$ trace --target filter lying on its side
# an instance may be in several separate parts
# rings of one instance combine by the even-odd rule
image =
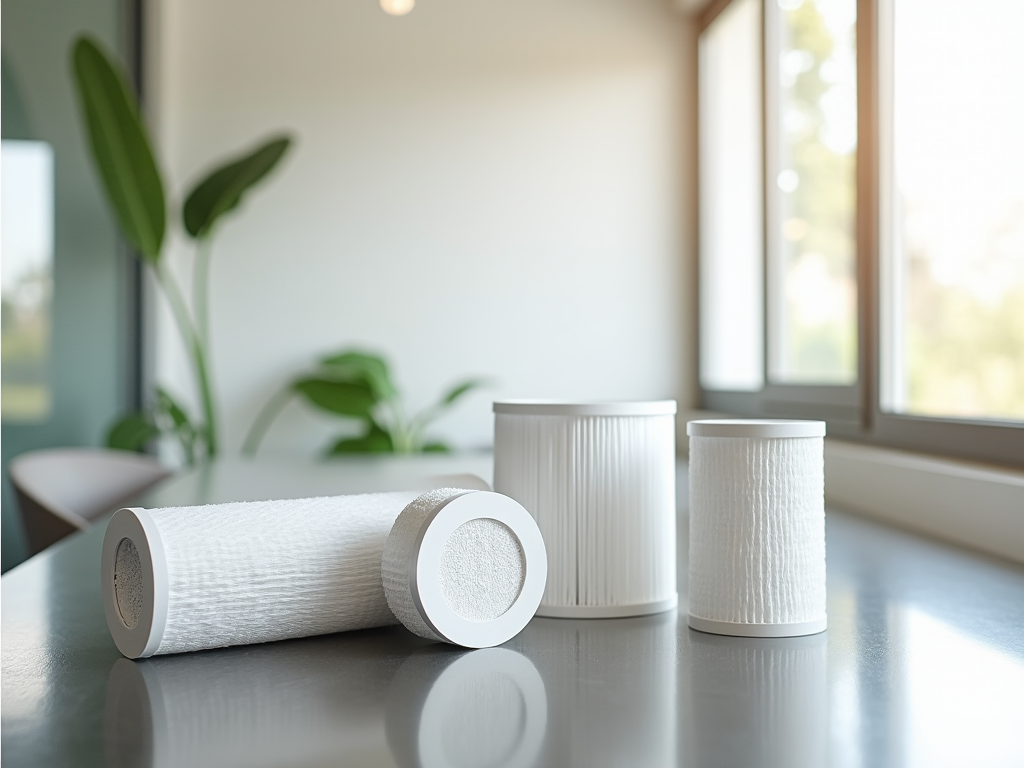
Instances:
[[[435,509],[454,499],[466,499],[458,505],[468,520],[490,517],[496,494],[448,488],[423,494],[409,492],[280,501],[252,502],[154,510],[122,509],[110,519],[104,540],[101,569],[103,599],[108,626],[119,651],[131,658],[285,639],[394,624],[397,619],[388,607],[381,576],[381,558],[391,529],[402,510],[414,502],[431,505],[410,556],[424,565],[445,563],[448,537],[434,532]],[[540,560],[535,552],[538,541],[512,525],[528,566],[544,565],[542,541]],[[510,614],[533,613],[539,601],[518,607],[534,593],[526,589],[530,568],[514,574],[524,582]],[[487,585],[459,584],[462,592],[486,591]],[[458,637],[443,636],[436,638],[458,643]],[[456,581],[466,575],[456,569]],[[541,571],[541,592],[546,572]]]

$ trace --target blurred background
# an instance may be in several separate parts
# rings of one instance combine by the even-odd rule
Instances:
[[[313,459],[338,448],[423,449],[440,439],[455,451],[486,451],[492,443],[491,401],[500,398],[677,399],[682,416],[697,407],[748,415],[828,419],[829,435],[1020,468],[1024,399],[1024,74],[1024,3],[1007,0],[879,0],[867,22],[853,0],[5,0],[2,36],[3,570],[27,554],[7,472],[11,458],[37,448],[107,445],[119,418],[142,414],[116,444],[145,446],[172,469],[214,454],[232,458],[259,442],[260,456]],[[167,231],[157,271],[126,244],[92,158],[70,54],[82,33],[97,40],[138,100],[167,196]],[[206,277],[204,243],[180,223],[187,195],[218,166],[283,133],[293,140],[280,162],[217,225]],[[167,281],[180,285],[204,339],[219,439],[211,452],[193,357],[166,297]],[[324,369],[317,361],[345,349],[380,355],[391,368],[385,380],[366,356]]]
[[[321,355],[351,346],[381,352],[411,412],[429,404],[456,379],[479,375],[490,381],[437,421],[436,431],[458,450],[489,448],[492,437],[491,401],[499,396],[695,400],[695,21],[682,7],[660,0],[424,0],[405,16],[391,16],[374,0],[179,0],[141,3],[116,0],[13,0],[4,7],[3,44],[4,229],[3,462],[26,449],[51,445],[102,445],[111,422],[124,410],[145,406],[157,382],[186,407],[199,409],[186,352],[162,295],[123,246],[88,151],[73,85],[70,51],[76,35],[90,32],[135,81],[174,218],[186,191],[225,156],[285,130],[295,143],[271,178],[218,230],[209,281],[211,380],[220,403],[221,452],[236,455],[257,413],[274,393]],[[264,437],[261,453],[318,455],[338,427],[297,400],[286,407]],[[170,225],[164,262],[187,287],[194,254],[180,227]],[[21,559],[18,524],[4,471],[3,569]],[[17,236],[10,223],[29,204],[37,221]]]

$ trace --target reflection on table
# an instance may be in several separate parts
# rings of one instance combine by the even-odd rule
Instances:
[[[544,765],[620,765],[635,768],[676,765],[677,681],[676,668],[677,614],[674,610],[650,616],[624,619],[575,620],[535,618],[511,644],[536,663],[549,691],[551,713]]]
[[[423,646],[394,629],[351,633],[330,637],[160,657],[140,661],[116,660],[108,678],[104,719],[106,759],[111,768],[193,768],[242,766],[317,765],[338,760],[378,762],[388,748],[399,766],[492,766],[504,768],[527,768],[535,763],[545,736],[548,707],[544,684],[535,666],[524,655],[506,648],[467,650],[439,644]]]
[[[694,765],[755,766],[766,768],[817,768],[827,764],[827,718],[826,633],[794,638],[753,638],[717,636],[689,630],[690,652],[687,657],[689,738],[686,751]]]

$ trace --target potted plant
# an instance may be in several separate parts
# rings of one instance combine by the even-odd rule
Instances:
[[[88,144],[109,203],[123,235],[152,276],[169,303],[176,325],[189,355],[194,383],[203,414],[197,419],[160,387],[150,409],[125,415],[112,426],[106,439],[109,447],[138,451],[160,434],[176,437],[187,463],[218,455],[218,409],[211,381],[208,312],[208,286],[212,240],[225,216],[238,209],[246,194],[276,167],[293,142],[289,135],[278,135],[214,168],[186,194],[181,209],[181,224],[194,246],[193,284],[190,302],[167,265],[164,253],[168,208],[165,186],[136,100],[122,75],[95,41],[85,35],[74,42],[72,57],[74,78],[88,137]]]

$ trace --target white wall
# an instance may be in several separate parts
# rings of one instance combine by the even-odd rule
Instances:
[[[150,115],[171,188],[179,195],[211,163],[281,128],[295,132],[298,144],[279,172],[223,227],[215,247],[211,289],[214,369],[228,451],[236,451],[257,410],[282,383],[322,353],[355,344],[387,352],[411,407],[424,406],[454,379],[472,374],[491,375],[499,386],[472,399],[438,425],[438,433],[467,448],[491,443],[490,401],[497,397],[632,398],[693,398],[693,305],[692,26],[668,0],[421,0],[409,17],[389,18],[373,0],[163,0],[152,7]],[[316,452],[336,426],[296,404],[286,411],[264,443],[268,451]],[[187,363],[166,314],[157,316],[156,377],[188,397]],[[180,244],[172,256],[184,271],[192,256]]]

